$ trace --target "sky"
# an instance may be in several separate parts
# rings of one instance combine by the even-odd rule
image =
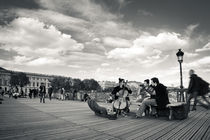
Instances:
[[[151,79],[153,76],[159,78],[160,82],[168,86],[180,86],[180,70],[176,55],[180,48],[184,53],[184,60],[182,64],[183,70],[183,79],[184,87],[188,87],[189,79],[188,71],[193,68],[196,73],[204,79],[210,82],[210,20],[209,16],[210,10],[210,2],[206,0],[108,0],[20,0],[16,1],[12,0],[0,0],[0,67],[12,70],[37,73],[67,76],[74,78],[87,79],[93,78],[99,81],[109,80],[110,81],[117,81],[119,77],[123,78],[130,81],[137,81],[141,82],[146,79]]]

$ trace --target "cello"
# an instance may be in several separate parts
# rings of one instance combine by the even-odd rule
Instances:
[[[126,102],[126,97],[127,97],[129,93],[128,92],[126,89],[126,87],[127,81],[126,81],[124,86],[123,87],[118,93],[118,95],[119,95],[117,100],[115,100],[113,105],[116,110],[117,108],[117,112],[118,111],[125,109],[128,105],[127,100]]]

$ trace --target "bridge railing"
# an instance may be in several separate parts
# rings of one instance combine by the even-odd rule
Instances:
[[[188,98],[187,93],[187,88],[183,89],[177,88],[169,88],[168,90],[169,96],[171,95],[175,98],[173,99],[177,101],[175,102],[186,102],[187,100],[187,96]]]

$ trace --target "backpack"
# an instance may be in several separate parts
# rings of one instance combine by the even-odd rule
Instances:
[[[208,93],[209,91],[209,83],[202,79],[203,78],[198,77],[199,87],[200,85],[200,90],[199,95],[204,95]]]

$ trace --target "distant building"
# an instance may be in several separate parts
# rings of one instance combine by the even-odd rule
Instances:
[[[11,85],[9,83],[11,75],[11,72],[1,67],[0,68],[0,86],[6,91],[10,90],[9,89],[9,85]]]
[[[98,82],[102,89],[103,90],[107,88],[114,87],[118,84],[117,83],[112,81],[98,81]]]
[[[32,73],[24,72],[29,79],[30,83],[24,87],[23,88],[24,93],[28,94],[30,89],[35,89],[40,88],[38,87],[42,84],[40,83],[44,83],[46,87],[47,92],[48,92],[48,88],[50,84],[50,81],[49,80],[54,78],[55,77],[57,76],[51,75],[42,74]],[[16,71],[12,71],[4,69],[5,68],[0,67],[0,86],[6,91],[7,91],[11,88],[10,83],[10,81],[12,73],[19,73]],[[21,88],[19,87],[18,87],[19,89]]]

